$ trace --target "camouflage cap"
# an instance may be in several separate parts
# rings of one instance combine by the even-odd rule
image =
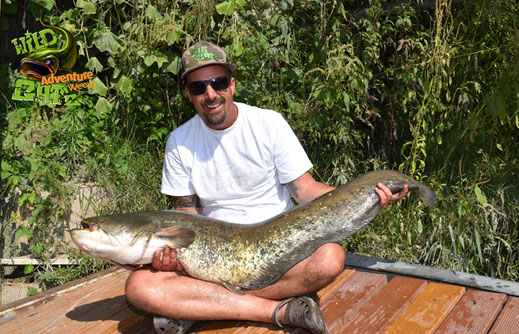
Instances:
[[[225,67],[231,72],[237,68],[234,64],[227,62],[227,57],[224,50],[216,45],[206,41],[201,41],[188,48],[182,55],[182,70],[181,78],[184,79],[192,71],[199,68],[210,65],[220,65]]]

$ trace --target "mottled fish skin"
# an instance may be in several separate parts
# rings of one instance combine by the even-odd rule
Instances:
[[[140,231],[138,239],[149,239],[152,232],[171,225],[194,232],[194,241],[186,247],[176,248],[177,256],[188,274],[194,277],[241,289],[260,289],[273,283],[296,264],[308,257],[319,247],[325,243],[338,242],[347,238],[369,224],[375,217],[380,209],[380,200],[374,189],[379,182],[385,184],[394,193],[399,192],[406,183],[411,191],[417,191],[426,205],[433,207],[436,196],[430,189],[408,176],[392,170],[382,170],[364,174],[347,184],[311,201],[302,204],[287,212],[260,223],[249,225],[233,224],[193,214],[176,211],[154,211],[93,218],[101,228],[106,229],[115,236],[118,228],[128,228]]]

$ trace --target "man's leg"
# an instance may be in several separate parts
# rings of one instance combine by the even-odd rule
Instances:
[[[334,278],[342,272],[344,266],[345,254],[339,244],[327,244],[322,246],[308,258],[294,266],[273,285],[257,290],[247,290],[245,295],[238,295],[217,284],[196,279],[173,272],[157,272],[148,267],[134,272],[130,275],[126,284],[126,294],[130,303],[146,311],[177,319],[210,320],[246,320],[266,322],[272,322],[272,313],[279,303],[278,299],[301,295],[316,291],[330,283]],[[278,319],[285,324],[285,313],[286,305],[278,311]]]

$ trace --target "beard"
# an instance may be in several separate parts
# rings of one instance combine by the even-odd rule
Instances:
[[[201,104],[204,109],[203,117],[205,121],[209,124],[214,125],[219,125],[223,123],[227,118],[230,113],[225,110],[225,99],[221,98],[218,98],[211,101],[206,101]],[[220,105],[221,109],[217,110],[207,110],[206,108],[210,109],[209,106],[214,106],[216,105]]]

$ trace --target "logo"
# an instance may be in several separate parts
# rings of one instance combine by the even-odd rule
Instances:
[[[43,13],[40,17],[40,22],[46,29],[33,33],[27,32],[24,36],[11,41],[15,47],[17,54],[26,55],[20,62],[20,71],[27,79],[17,79],[12,99],[19,101],[31,101],[49,104],[79,105],[74,99],[78,96],[74,92],[78,90],[95,87],[95,81],[90,81],[94,77],[92,72],[77,73],[72,71],[77,59],[78,54],[76,42],[73,34],[60,26],[46,24],[42,21]]]

